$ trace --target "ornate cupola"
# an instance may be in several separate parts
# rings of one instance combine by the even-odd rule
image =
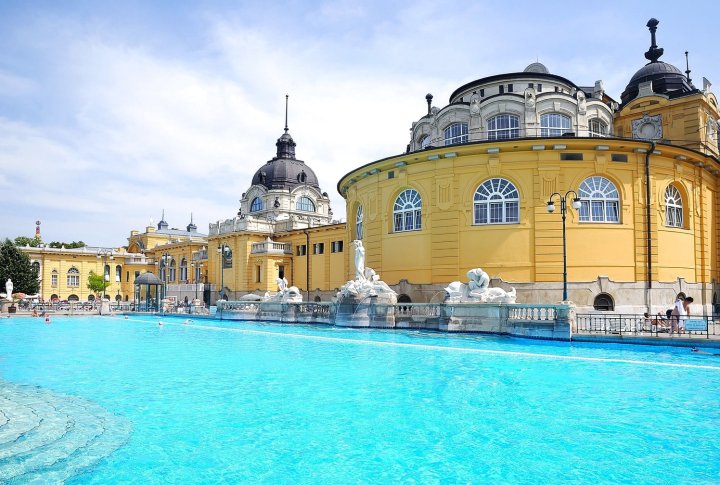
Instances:
[[[296,144],[289,133],[287,118],[287,109],[288,97],[286,94],[286,107],[284,132],[276,142],[277,152],[276,156],[257,170],[252,179],[252,185],[262,185],[271,190],[281,189],[286,190],[291,190],[299,186],[309,186],[319,189],[319,183],[316,175],[303,161],[296,158],[295,151]]]
[[[657,46],[656,39],[656,31],[659,23],[657,19],[651,18],[647,24],[651,34],[651,46],[644,55],[650,62],[635,73],[621,95],[621,100],[623,105],[638,97],[641,84],[651,82],[652,93],[665,95],[671,98],[677,97],[697,91],[690,81],[689,76],[684,75],[677,67],[659,60],[665,50]]]

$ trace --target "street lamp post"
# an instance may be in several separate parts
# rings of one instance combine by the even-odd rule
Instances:
[[[567,284],[567,265],[566,242],[566,218],[567,206],[566,202],[568,197],[573,194],[572,207],[577,210],[581,208],[581,200],[576,192],[572,190],[568,190],[564,196],[557,192],[551,194],[547,203],[547,210],[549,213],[553,213],[555,209],[553,198],[557,196],[560,202],[560,206],[562,221],[562,232],[563,254],[563,301],[568,301]]]
[[[110,277],[110,269],[108,266],[107,271],[105,271],[107,264],[107,259],[114,260],[113,249],[104,249],[102,248],[98,250],[97,257],[98,259],[102,259],[103,267],[102,269],[103,273],[103,279],[104,283],[103,292],[103,299],[107,299],[106,289],[109,285]]]
[[[220,297],[223,298],[224,294],[224,259],[226,255],[230,251],[230,247],[224,244],[223,244],[217,248],[217,252],[220,256],[220,262],[221,282]]]

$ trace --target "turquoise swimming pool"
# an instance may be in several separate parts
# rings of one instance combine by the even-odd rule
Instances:
[[[125,483],[537,483],[578,482],[613,483],[718,483],[720,479],[720,358],[676,348],[582,345],[494,337],[198,320],[185,325],[181,319],[133,318],[57,318],[46,326],[38,319],[0,319],[0,482],[63,481],[74,484]]]

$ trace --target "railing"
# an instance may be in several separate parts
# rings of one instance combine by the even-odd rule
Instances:
[[[508,317],[509,320],[540,321],[556,320],[558,316],[558,305],[533,305],[515,304],[509,308]]]
[[[444,304],[438,303],[396,303],[394,310],[396,318],[407,320],[422,320],[440,317],[446,315],[453,308]]]
[[[576,329],[575,333],[591,335],[644,336],[662,337],[667,336],[703,337],[720,336],[720,317],[714,316],[691,316],[679,319],[672,317],[668,318],[658,315],[645,317],[644,315],[632,314],[619,314],[610,313],[606,314],[576,314]]]
[[[292,254],[292,248],[290,243],[283,243],[268,241],[258,243],[253,243],[251,247],[251,254]]]

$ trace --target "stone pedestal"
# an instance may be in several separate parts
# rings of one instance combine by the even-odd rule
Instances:
[[[110,300],[108,299],[103,299],[101,302],[99,310],[100,315],[107,315],[111,313],[110,304]]]
[[[451,313],[441,317],[438,326],[439,330],[453,332],[474,332],[497,333],[504,333],[506,330],[503,324],[505,319],[501,312],[502,307],[498,305],[486,304],[460,303],[453,305]]]
[[[12,301],[8,299],[2,298],[4,299],[0,299],[0,312],[3,313],[9,313],[9,309],[12,303]]]
[[[396,296],[393,294],[382,294],[377,296],[350,295],[342,297],[338,300],[336,313],[334,322],[336,326],[357,327],[395,328],[395,310]]]

